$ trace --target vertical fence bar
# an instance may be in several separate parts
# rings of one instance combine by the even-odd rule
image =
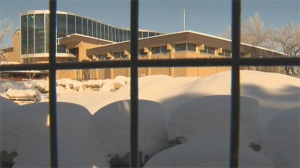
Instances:
[[[56,168],[58,167],[58,153],[57,132],[57,108],[56,87],[56,47],[56,38],[57,16],[57,0],[49,0],[49,9],[50,13],[49,22],[49,62],[50,66],[49,71],[49,107],[50,129],[50,151],[51,163],[51,167]]]
[[[137,168],[139,163],[138,144],[138,15],[139,5],[138,0],[131,0],[130,21],[131,38],[130,42],[131,62],[131,114],[130,119],[131,117],[130,128],[130,166],[133,168]]]
[[[232,77],[231,84],[231,119],[230,142],[230,166],[231,168],[235,168],[239,166],[239,134],[240,106],[240,77],[239,68],[240,62],[239,58],[240,52],[240,36],[241,14],[241,0],[232,0],[232,74],[231,79]]]

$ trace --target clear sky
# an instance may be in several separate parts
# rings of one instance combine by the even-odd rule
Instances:
[[[183,30],[183,9],[186,9],[186,29],[203,33],[214,35],[219,35],[225,31],[227,25],[231,24],[231,0],[140,0],[139,21],[139,28],[157,31],[165,33],[169,33],[181,31]],[[130,0],[58,0],[58,10],[77,14],[98,20],[118,27],[129,28],[130,26]],[[300,0],[242,0],[242,21],[245,21],[256,12],[260,13],[264,22],[266,27],[273,25],[277,27],[280,27],[292,21],[295,22],[300,22]],[[48,0],[0,0],[0,20],[8,18],[14,21],[15,29],[19,28],[20,22],[19,16],[21,11],[34,10],[41,10],[48,9]],[[7,46],[12,42],[7,37],[4,42]]]

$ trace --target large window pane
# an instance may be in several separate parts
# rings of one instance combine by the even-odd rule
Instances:
[[[66,53],[66,46],[64,45],[57,45],[57,53]]]
[[[44,39],[45,41],[44,35],[45,31],[44,33],[44,14],[38,14],[36,15],[35,16],[35,26],[36,24],[35,29],[35,53],[44,53],[45,51],[45,44]]]
[[[83,28],[83,35],[88,35],[88,33],[86,32],[88,32],[87,28],[88,30],[87,23],[87,19],[83,18],[82,20],[83,24],[82,22]]]
[[[109,40],[109,29],[108,25],[105,25],[105,39],[108,40]]]
[[[196,45],[194,44],[187,43],[187,50],[190,51],[196,51]]]
[[[76,33],[79,34],[83,34],[82,31],[82,18],[77,16],[76,17]]]
[[[186,43],[181,43],[183,44],[175,44],[175,51],[186,51],[187,47],[186,49]]]
[[[92,28],[93,30],[92,20],[88,20],[88,36],[91,36],[92,38],[93,34]]]
[[[27,52],[27,15],[25,15],[21,17],[21,54],[26,54]]]
[[[66,15],[64,14],[58,14],[57,17],[57,36],[58,38],[63,37],[67,36],[66,35]]]
[[[101,28],[100,23],[97,23],[97,36],[95,37],[100,38],[101,38]]]
[[[96,37],[97,35],[97,23],[93,21],[93,37]]]
[[[119,30],[120,41],[124,41],[124,36],[123,38],[124,34],[124,30],[122,29]]]
[[[169,49],[168,51],[166,44],[165,46],[161,46],[161,53],[169,53]]]
[[[142,32],[138,32],[138,34],[139,38],[143,38],[143,36]]]
[[[34,16],[35,15],[31,14],[29,15],[28,16],[28,54],[33,54],[34,52]]]
[[[106,31],[105,26],[104,24],[101,24],[101,34],[100,38],[105,39],[106,39],[105,35]]]
[[[145,38],[149,37],[148,32],[143,32],[143,38]]]
[[[119,29],[116,29],[116,42],[120,42],[120,34],[119,31],[120,33]]]
[[[69,15],[67,16],[68,24],[68,35],[76,33],[75,32],[75,16],[73,15]]]
[[[152,47],[152,51],[151,49],[153,55],[154,54],[160,53],[160,47]]]
[[[46,32],[46,36],[45,34],[46,42],[46,53],[50,52],[49,51],[49,14],[45,14],[45,22],[46,26],[45,24]]]
[[[109,27],[109,40],[112,41],[113,41],[113,29],[110,25]]]
[[[155,33],[153,32],[149,32],[149,37],[155,36]]]

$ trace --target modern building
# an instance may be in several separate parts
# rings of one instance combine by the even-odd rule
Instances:
[[[57,12],[57,62],[97,61],[102,61],[130,59],[130,29],[119,28],[88,18],[74,14],[65,12]],[[165,34],[158,32],[143,30],[139,30],[139,59],[169,59],[192,58],[218,58],[231,57],[231,40],[192,31],[185,31],[169,34]],[[48,41],[49,11],[45,10],[37,10],[33,11],[22,12],[20,17],[21,23],[21,29],[17,31],[14,35],[13,47],[5,50],[10,60],[22,63],[39,63],[48,62],[49,51],[48,46]],[[230,67],[193,67],[179,68],[168,67],[164,68],[139,68],[139,76],[161,74],[173,76],[204,76],[223,71],[230,70]],[[70,78],[80,80],[114,78],[119,75],[128,76],[130,75],[128,68],[113,68],[109,69],[77,70],[62,70],[57,72],[57,78]],[[241,57],[279,57],[286,56],[285,54],[264,48],[253,46],[246,44],[241,44]],[[273,72],[280,72],[279,67],[242,67],[242,69],[249,69]]]

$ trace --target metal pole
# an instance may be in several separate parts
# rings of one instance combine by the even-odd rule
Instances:
[[[131,117],[130,128],[130,164],[131,168],[137,168],[139,165],[138,143],[138,19],[139,1],[137,0],[131,0],[131,9],[130,18],[131,24],[130,22],[131,29],[130,27],[131,35],[130,46],[131,56],[131,60],[130,64],[131,70],[131,112],[130,119]]]
[[[57,168],[58,166],[58,153],[57,132],[57,113],[56,82],[56,38],[57,16],[57,0],[49,0],[49,8],[50,12],[49,27],[49,65],[50,63],[49,70],[49,107],[50,129],[50,147],[51,167],[53,168]]]
[[[232,0],[232,60],[232,74],[231,79],[232,77],[231,86],[231,119],[230,142],[230,167],[233,168],[237,168],[239,165],[239,134],[240,122],[239,124],[240,118],[240,75],[239,71],[240,61],[239,54],[240,56],[240,37],[241,15],[241,0]]]

